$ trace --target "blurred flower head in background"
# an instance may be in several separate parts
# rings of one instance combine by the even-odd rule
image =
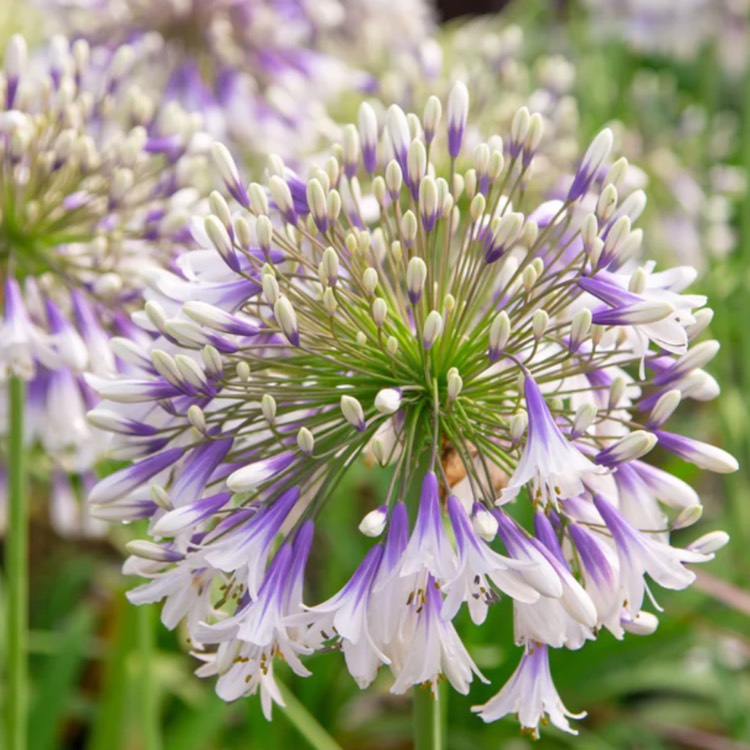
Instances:
[[[139,302],[147,268],[168,264],[188,236],[185,224],[199,197],[201,150],[198,116],[185,114],[176,103],[162,107],[128,80],[137,64],[132,48],[122,47],[112,52],[55,36],[46,51],[28,58],[24,38],[14,35],[6,48],[2,84],[0,191],[3,197],[0,218],[0,273],[2,277],[4,314],[0,322],[0,363],[3,392],[10,372],[28,381],[28,441],[44,448],[54,477],[53,516],[62,530],[73,531],[80,523],[67,473],[83,474],[83,484],[91,484],[93,463],[104,454],[103,435],[91,429],[84,418],[95,397],[82,379],[83,370],[113,375],[119,364],[108,343],[111,334],[145,338],[130,322],[127,311]]]
[[[322,139],[328,139],[338,130],[326,107],[352,90],[376,87],[374,72],[400,58],[414,54],[433,29],[432,10],[420,0],[403,3],[357,0],[343,3],[338,0],[173,0],[155,3],[142,0],[44,0],[43,6],[53,12],[54,23],[70,35],[106,45],[130,44],[147,60],[148,85],[179,101],[184,107],[202,112],[211,133],[250,160],[274,151],[293,161],[311,154]],[[404,21],[398,33],[391,33],[400,16]]]
[[[665,424],[684,399],[709,400],[719,388],[703,368],[719,349],[714,341],[695,342],[713,316],[702,296],[684,293],[696,274],[689,266],[662,271],[641,257],[642,232],[633,226],[647,199],[639,189],[622,199],[617,188],[628,179],[628,161],[610,158],[614,135],[604,129],[555,185],[561,196],[550,200],[535,181],[534,163],[555,146],[541,114],[518,108],[502,136],[472,123],[469,89],[457,82],[446,98],[428,97],[420,114],[365,104],[327,157],[304,178],[273,155],[265,182],[245,184],[226,147],[214,145],[214,156],[228,196],[210,195],[211,215],[193,231],[201,248],[180,256],[173,269],[153,273],[149,303],[134,319],[155,340],[151,348],[122,352],[133,371],[125,380],[90,376],[88,382],[105,401],[88,416],[93,424],[113,433],[113,456],[136,461],[99,482],[89,496],[97,517],[128,522],[148,518],[150,540],[133,541],[126,571],[150,579],[130,594],[136,604],[165,600],[161,618],[169,628],[184,620],[203,675],[218,675],[217,692],[227,700],[259,692],[266,713],[282,699],[273,677],[274,660],[281,657],[299,675],[310,674],[301,658],[320,649],[339,648],[355,681],[363,688],[387,665],[395,694],[445,678],[462,694],[480,672],[452,624],[463,604],[478,625],[499,595],[513,598],[515,641],[524,651],[518,670],[495,698],[475,709],[486,722],[512,712],[533,735],[545,720],[572,732],[549,670],[549,648],[579,649],[604,627],[616,637],[655,630],[656,616],[643,611],[647,575],[666,588],[685,589],[695,576],[683,563],[707,561],[728,537],[719,531],[682,549],[670,545],[670,531],[692,525],[701,516],[701,501],[689,484],[643,460],[655,445],[706,470],[732,472],[737,462],[720,448],[665,430]],[[303,603],[307,561],[321,515],[342,477],[361,457],[389,472],[389,489],[359,526],[374,542],[347,584],[321,604]],[[519,524],[519,508],[529,503],[534,521],[528,529]]]

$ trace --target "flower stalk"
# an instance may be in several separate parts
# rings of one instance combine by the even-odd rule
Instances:
[[[9,430],[8,435],[8,512],[9,516],[5,563],[8,593],[7,606],[7,652],[6,747],[10,750],[25,750],[27,743],[28,676],[27,653],[28,609],[28,520],[26,459],[24,445],[24,423],[25,381],[14,375],[9,378],[8,397]]]
[[[415,750],[442,750],[444,746],[444,736],[441,716],[442,704],[445,694],[441,696],[439,691],[434,695],[431,689],[416,685],[413,689],[413,720],[414,746]]]

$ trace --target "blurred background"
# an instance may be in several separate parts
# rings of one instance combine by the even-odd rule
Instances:
[[[688,263],[700,269],[695,291],[708,294],[716,315],[711,331],[723,348],[711,366],[724,391],[715,403],[686,402],[681,414],[693,434],[734,452],[743,467],[748,464],[750,367],[750,204],[744,184],[750,161],[749,3],[729,0],[441,0],[436,8],[401,0],[397,25],[380,16],[382,38],[407,34],[413,21],[417,47],[430,39],[442,45],[441,71],[431,81],[424,71],[394,74],[383,56],[368,71],[382,80],[382,96],[402,99],[407,88],[417,110],[433,87],[443,95],[450,77],[475,78],[481,91],[471,115],[485,131],[504,129],[520,104],[545,112],[556,135],[556,157],[564,161],[607,123],[616,131],[618,147],[640,171],[650,202],[643,218],[648,256],[662,263]],[[336,654],[311,658],[312,679],[302,680],[281,669],[289,706],[265,722],[257,698],[226,705],[214,695],[212,683],[193,677],[194,662],[180,633],[163,628],[157,608],[133,608],[123,597],[131,582],[119,573],[129,528],[83,534],[48,515],[45,484],[34,484],[31,603],[32,695],[30,744],[33,749],[138,750],[145,747],[145,733],[158,722],[164,750],[254,750],[295,747],[405,750],[411,746],[410,699],[389,695],[387,678],[360,693]],[[579,652],[554,652],[552,667],[558,689],[570,711],[588,710],[577,739],[548,728],[535,744],[509,720],[486,725],[470,713],[470,706],[485,701],[517,666],[509,603],[494,606],[484,627],[474,628],[462,612],[458,626],[472,655],[496,687],[475,685],[468,697],[450,694],[446,714],[450,750],[578,747],[582,750],[750,749],[750,494],[745,471],[719,479],[681,463],[668,469],[698,487],[706,509],[701,522],[674,540],[678,546],[712,529],[725,528],[734,538],[713,563],[701,567],[697,585],[685,592],[656,592],[665,613],[655,635],[618,642],[606,633]],[[345,582],[364,552],[365,540],[352,530],[383,493],[385,479],[358,465],[347,477],[320,528],[314,559],[311,599],[323,599]],[[0,6],[0,42],[19,29],[33,38],[45,33],[52,0],[34,8],[24,0],[4,0]],[[108,1],[61,3],[53,11],[105,13]],[[357,96],[331,107],[338,119],[356,112]],[[248,155],[247,170],[255,168],[256,158]]]

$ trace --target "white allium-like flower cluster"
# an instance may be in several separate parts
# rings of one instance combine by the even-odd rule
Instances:
[[[122,47],[115,54],[56,36],[45,53],[28,59],[24,38],[15,35],[8,44],[0,85],[0,194],[0,274],[3,284],[3,315],[0,321],[0,390],[4,391],[10,373],[29,381],[27,439],[44,447],[54,471],[53,511],[63,530],[77,527],[68,472],[87,474],[104,451],[103,435],[91,429],[84,416],[96,400],[81,378],[84,371],[113,375],[119,367],[107,340],[111,334],[149,338],[130,323],[127,312],[138,304],[148,269],[167,265],[189,237],[186,224],[199,196],[200,168],[205,162],[205,140],[201,146],[198,119],[174,105],[162,107],[128,80],[137,64],[132,48]]]
[[[693,524],[702,511],[694,489],[645,459],[655,445],[710,471],[734,472],[737,462],[720,448],[666,430],[665,424],[683,399],[712,399],[719,387],[702,368],[718,350],[715,341],[695,342],[712,317],[703,297],[683,292],[696,275],[689,267],[660,271],[640,258],[641,232],[633,226],[646,198],[640,191],[621,201],[617,188],[629,170],[626,159],[611,159],[612,133],[601,131],[567,177],[561,199],[540,201],[528,175],[544,137],[542,116],[522,107],[505,133],[468,146],[470,91],[458,82],[444,102],[431,96],[420,115],[391,106],[382,120],[364,103],[356,125],[348,125],[330,157],[303,179],[273,156],[265,183],[244,184],[225,147],[213,147],[231,202],[213,193],[211,214],[196,232],[203,247],[178,259],[179,273],[161,272],[153,278],[153,295],[136,321],[157,338],[150,351],[130,351],[130,364],[140,372],[125,380],[89,379],[104,401],[88,418],[113,434],[114,455],[135,463],[100,481],[89,497],[97,516],[113,520],[150,519],[149,540],[132,541],[126,569],[149,580],[130,594],[136,603],[164,600],[163,620],[170,628],[185,620],[203,675],[217,675],[217,692],[227,700],[259,692],[266,712],[281,698],[273,679],[273,661],[282,657],[300,676],[309,674],[302,658],[320,648],[340,648],[352,677],[365,688],[384,666],[392,673],[394,693],[444,678],[464,694],[479,672],[452,623],[464,603],[477,625],[500,594],[514,599],[515,641],[525,652],[516,674],[494,699],[476,709],[487,722],[511,712],[534,734],[546,714],[560,728],[572,731],[548,670],[549,649],[578,649],[606,628],[616,637],[653,630],[657,618],[644,611],[647,575],[666,588],[685,588],[695,576],[684,564],[705,561],[727,540],[721,532],[697,540],[686,549],[670,545],[670,531]],[[345,587],[320,604],[304,597],[305,568],[320,514],[350,466],[363,456],[390,474],[389,490],[359,526],[375,542]],[[528,502],[534,523],[524,529],[516,511]]]

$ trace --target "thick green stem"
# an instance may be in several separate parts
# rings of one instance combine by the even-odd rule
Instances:
[[[28,677],[27,652],[28,608],[28,512],[26,492],[27,481],[25,460],[24,437],[25,382],[16,376],[11,376],[8,385],[8,475],[7,479],[8,523],[5,564],[8,589],[7,636],[6,743],[7,750],[27,750]]]
[[[316,750],[342,750],[341,746],[330,736],[326,730],[308,710],[284,684],[277,681],[278,686],[285,703],[284,713],[289,721],[310,746]]]
[[[160,726],[160,717],[157,687],[152,669],[155,649],[154,644],[154,620],[155,608],[149,604],[137,607],[138,627],[138,636],[137,640],[139,664],[138,676],[140,703],[140,720],[141,724],[144,750],[161,750],[162,746]]]
[[[414,750],[444,750],[444,729],[441,714],[441,709],[445,694],[438,690],[437,696],[433,696],[432,691],[422,686],[416,686],[412,689],[413,697],[413,716]]]

